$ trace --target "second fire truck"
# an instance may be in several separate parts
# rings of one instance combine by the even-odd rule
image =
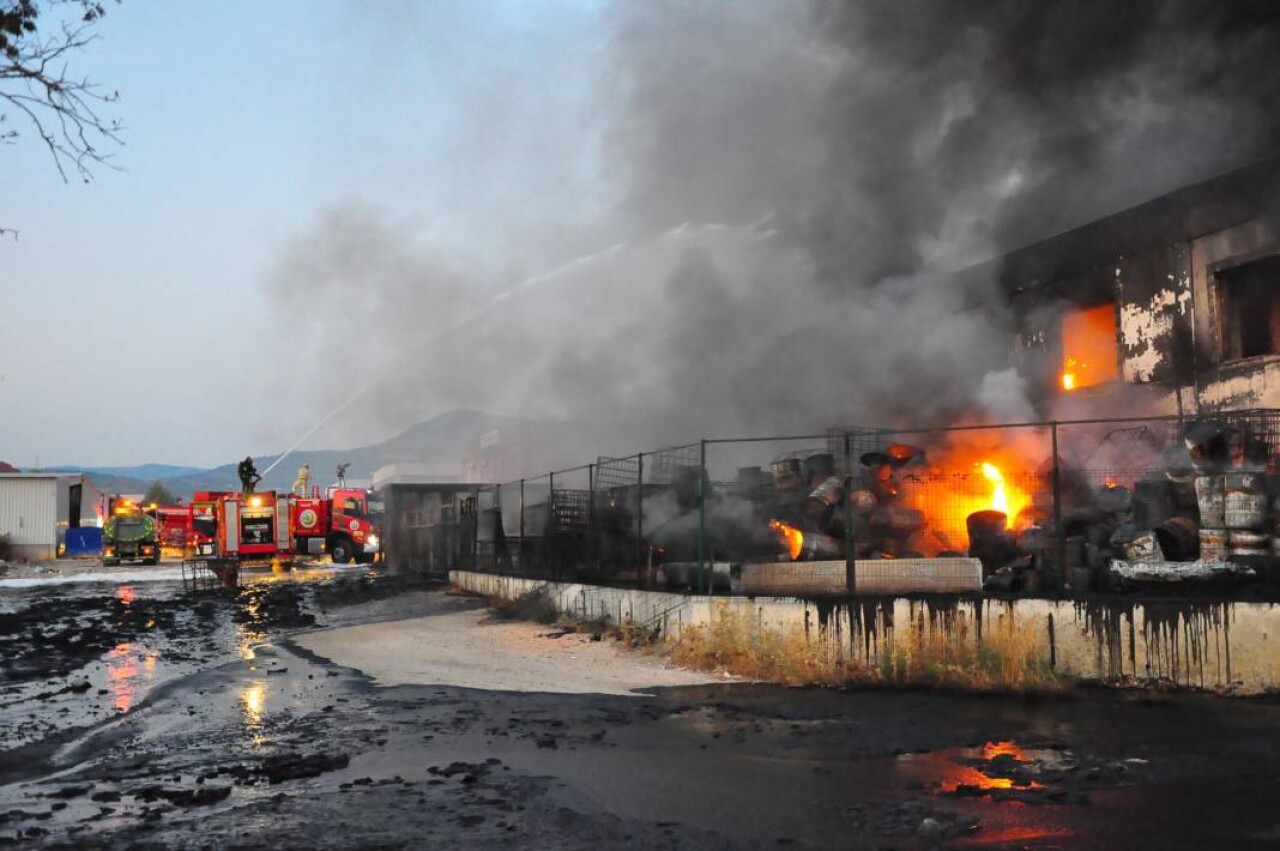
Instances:
[[[373,492],[359,488],[331,487],[323,497],[317,488],[308,496],[272,491],[220,494],[213,504],[216,521],[218,550],[224,558],[267,559],[297,555],[329,555],[334,563],[373,563],[380,550],[381,503]],[[192,503],[199,502],[201,494]]]

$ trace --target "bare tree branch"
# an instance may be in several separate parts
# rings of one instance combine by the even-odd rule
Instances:
[[[39,13],[35,0],[0,0],[0,108],[23,118],[47,148],[62,179],[69,180],[72,173],[88,183],[96,166],[113,167],[109,149],[121,144],[119,120],[106,117],[102,109],[118,100],[118,92],[105,90],[85,77],[71,76],[66,59],[96,41],[93,28],[103,13],[101,5],[85,0],[54,0],[53,5],[72,5],[80,8],[79,20],[73,23],[61,21],[54,35],[42,37],[36,26]],[[6,120],[9,116],[0,111],[0,139],[13,144],[21,132]]]
[[[104,109],[118,100],[118,92],[105,90],[85,77],[71,75],[68,59],[97,40],[93,28],[106,11],[100,0],[0,0],[0,144],[15,144],[23,132],[9,120],[11,115],[21,119],[18,123],[35,132],[48,151],[62,180],[68,181],[71,173],[88,183],[96,166],[113,167],[111,150],[120,143],[121,121],[105,116]],[[41,7],[60,10],[57,26],[41,27]],[[0,225],[0,236],[18,237],[18,231]]]

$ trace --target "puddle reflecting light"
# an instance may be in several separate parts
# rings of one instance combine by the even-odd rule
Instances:
[[[245,725],[248,730],[255,731],[261,727],[265,707],[266,687],[265,683],[257,682],[248,685],[240,695]]]
[[[118,712],[128,712],[133,702],[136,688],[135,683],[139,670],[138,659],[131,644],[124,642],[119,644],[106,655],[106,662],[108,681],[108,687],[112,695],[112,704]]]

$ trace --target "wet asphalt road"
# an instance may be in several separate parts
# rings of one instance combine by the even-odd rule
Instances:
[[[326,583],[262,585],[236,600],[190,602],[166,584],[25,591],[0,597],[0,633],[7,665],[0,686],[0,720],[8,733],[0,761],[0,842],[34,847],[385,848],[803,848],[896,847],[1235,848],[1280,846],[1279,702],[1093,691],[1067,698],[1033,700],[912,692],[837,692],[739,684],[657,689],[644,697],[506,692],[427,685],[376,687],[364,675],[309,654],[289,641],[297,630],[458,611],[480,603],[361,574]]]

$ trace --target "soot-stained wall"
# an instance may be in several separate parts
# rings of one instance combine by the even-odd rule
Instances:
[[[1235,172],[1190,187],[1006,255],[965,273],[996,276],[1019,317],[1019,361],[1035,380],[1042,401],[1058,393],[1063,357],[1061,323],[1065,312],[1109,303],[1115,306],[1120,379],[1126,384],[1148,386],[1166,413],[1190,413],[1251,407],[1280,407],[1280,345],[1266,353],[1232,360],[1224,346],[1223,271],[1280,254],[1280,163],[1279,154]],[[1071,391],[1094,396],[1117,392],[1116,386]],[[1279,279],[1270,298],[1280,302]]]

